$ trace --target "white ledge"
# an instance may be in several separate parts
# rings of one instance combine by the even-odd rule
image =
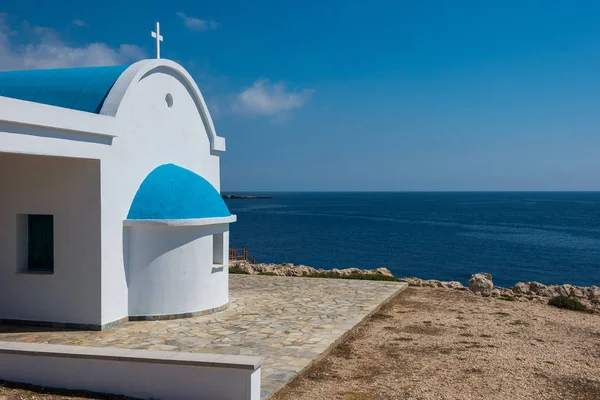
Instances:
[[[237,369],[256,370],[261,366],[263,360],[260,357],[216,354],[159,351],[137,350],[109,347],[93,347],[15,342],[0,342],[0,354],[11,354],[25,356],[99,360],[146,363],[171,364],[204,367],[229,368]]]
[[[0,96],[0,122],[54,129],[61,131],[77,132],[79,134],[96,136],[108,138],[116,138],[117,127],[115,118],[103,115],[55,106]]]
[[[124,220],[123,224],[127,227],[177,227],[194,226],[215,225],[235,222],[237,219],[237,215],[232,215],[227,217],[204,218],[194,219],[160,219],[152,220],[130,219]]]

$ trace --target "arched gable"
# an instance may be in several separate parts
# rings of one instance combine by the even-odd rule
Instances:
[[[216,135],[214,125],[206,104],[200,91],[194,80],[184,68],[178,64],[172,61],[164,59],[155,59],[151,60],[143,60],[133,64],[123,72],[115,83],[104,101],[100,114],[115,117],[118,115],[120,105],[130,94],[133,86],[147,77],[155,73],[167,72],[172,74],[178,78],[186,87],[191,95],[196,105],[208,135],[211,148],[212,151],[225,151],[225,138]]]

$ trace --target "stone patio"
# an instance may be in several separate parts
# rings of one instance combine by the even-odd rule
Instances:
[[[104,347],[108,346],[133,349],[161,350],[258,356],[263,357],[261,398],[268,398],[286,384],[337,340],[385,301],[407,286],[403,283],[334,279],[230,275],[230,305],[225,311],[210,315],[178,320],[128,322],[103,332],[57,330],[46,328],[0,324],[0,341],[12,341]]]

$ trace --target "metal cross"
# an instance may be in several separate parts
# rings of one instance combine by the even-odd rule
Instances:
[[[163,37],[160,33],[160,27],[159,22],[156,22],[156,29],[155,27],[156,32],[152,31],[151,34],[153,38],[156,38],[156,58],[160,60],[160,42],[163,41]]]

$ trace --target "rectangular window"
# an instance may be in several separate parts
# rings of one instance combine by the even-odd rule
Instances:
[[[27,218],[27,271],[32,272],[46,272],[53,273],[54,269],[54,232],[53,215],[29,214]]]
[[[223,245],[223,234],[221,233],[222,234],[217,234],[213,235],[213,265],[221,265],[224,263],[223,256],[224,252]]]

